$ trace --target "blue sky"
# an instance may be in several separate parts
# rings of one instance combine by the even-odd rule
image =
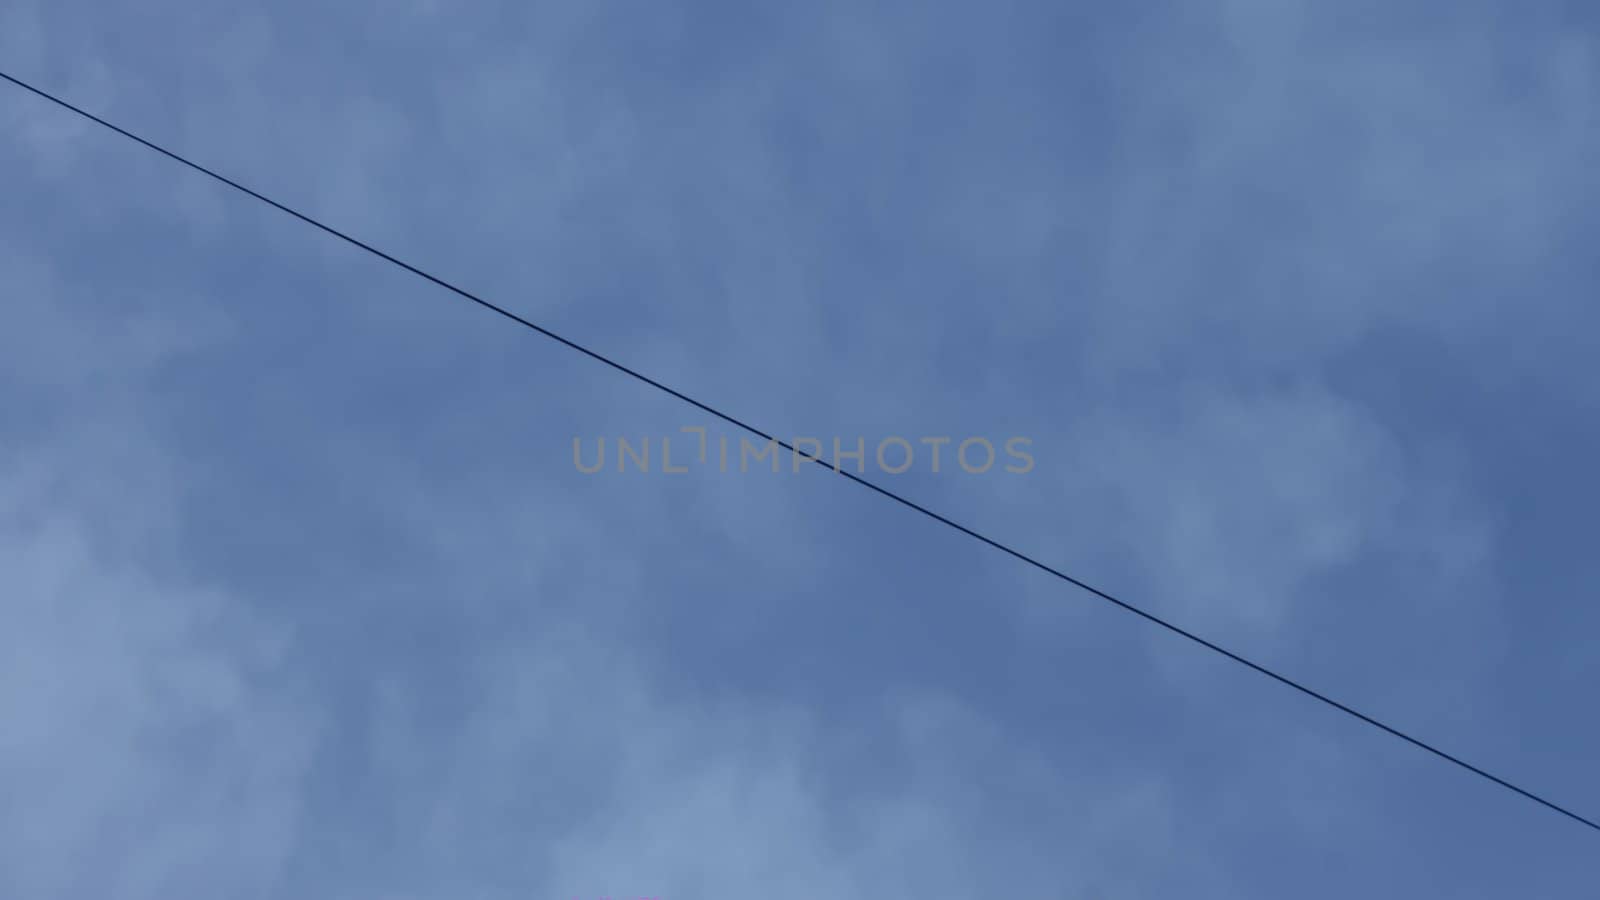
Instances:
[[[1592,508],[1600,386],[1593,369],[1600,173],[1600,18],[1581,3],[922,4],[366,3],[193,4],[10,0],[0,7],[2,67],[781,436],[1029,436],[1031,473],[880,475],[899,491],[1593,817],[1600,809]],[[9,87],[0,109],[0,894],[10,897],[468,898],[609,897],[1592,897],[1597,836],[827,474],[582,475],[571,464],[571,439],[672,434],[707,417]]]

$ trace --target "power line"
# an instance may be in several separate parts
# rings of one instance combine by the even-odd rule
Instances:
[[[892,491],[835,466],[823,458],[806,456],[810,461],[910,509],[1137,616],[1420,749],[1598,832],[1600,824],[1463,760],[1262,665],[954,521]],[[455,285],[152,142],[1,70],[1,79],[228,186],[469,301],[680,400],[704,412],[801,456],[793,446],[759,429],[471,293]]]

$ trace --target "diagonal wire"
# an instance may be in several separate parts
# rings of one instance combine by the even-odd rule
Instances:
[[[882,496],[1082,590],[1163,629],[1188,640],[1396,738],[1598,832],[1599,823],[1487,771],[1150,612],[1114,596],[887,489],[843,469],[822,458],[800,453],[792,445],[713,407],[505,309],[356,238],[133,133],[1,70],[1,79],[251,197],[488,310],[684,402],[708,414],[784,448]]]

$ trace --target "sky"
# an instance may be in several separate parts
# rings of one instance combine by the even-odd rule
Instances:
[[[845,3],[441,2],[223,3],[2,0],[0,67],[782,438],[1028,438],[1035,465],[1024,473],[926,469],[866,477],[1590,817],[1600,816],[1600,622],[1593,551],[1600,267],[1600,10],[1578,2]],[[739,439],[711,417],[14,88],[0,86],[0,897],[29,898],[615,898],[1593,898],[1600,836],[824,471],[578,472],[572,444],[672,436],[680,460],[694,426]]]

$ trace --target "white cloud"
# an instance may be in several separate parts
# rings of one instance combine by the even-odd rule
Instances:
[[[284,658],[283,631],[258,620],[226,594],[149,573],[117,552],[103,552],[95,535],[149,525],[152,518],[136,508],[119,520],[115,504],[97,503],[92,527],[78,520],[88,510],[70,501],[71,490],[57,490],[47,505],[22,502],[41,487],[7,478],[0,491],[0,667],[0,793],[7,797],[0,819],[0,879],[17,896],[156,898],[183,895],[259,896],[269,887],[294,847],[301,782],[313,750],[315,709],[304,705]],[[27,483],[41,478],[38,467],[6,467]],[[124,469],[115,474],[139,479],[150,473]]]

